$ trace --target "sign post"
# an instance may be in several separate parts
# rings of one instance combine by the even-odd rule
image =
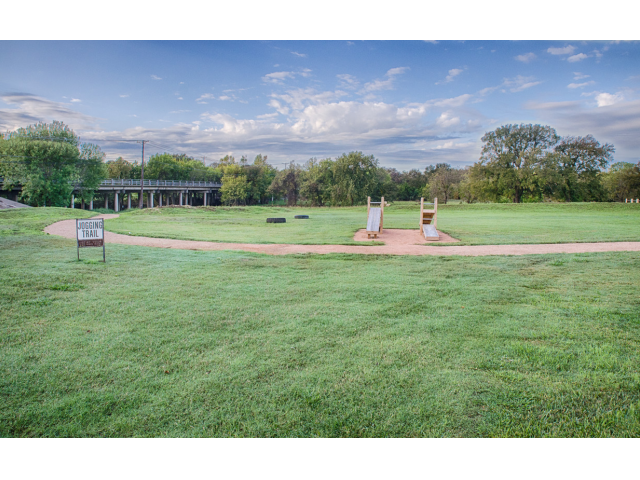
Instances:
[[[104,236],[104,219],[76,219],[77,245],[78,260],[80,260],[79,255],[79,249],[87,247],[103,247],[103,262],[106,262]]]

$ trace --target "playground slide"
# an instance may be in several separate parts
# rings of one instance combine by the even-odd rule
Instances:
[[[381,208],[369,208],[369,216],[367,224],[367,233],[379,233],[380,229],[381,212]]]
[[[426,240],[439,240],[439,235],[434,225],[428,224],[429,225],[424,224],[426,225],[422,225],[423,230],[423,234]]]

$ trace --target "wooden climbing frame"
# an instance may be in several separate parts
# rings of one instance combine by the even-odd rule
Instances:
[[[434,198],[434,202],[432,204],[424,202],[424,198],[421,198],[420,205],[420,213],[419,228],[426,240],[439,240],[439,236],[437,232],[437,198]],[[425,206],[433,206],[433,209],[425,209]]]

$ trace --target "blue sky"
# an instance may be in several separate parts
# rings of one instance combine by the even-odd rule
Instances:
[[[261,152],[274,164],[335,156],[356,149],[376,156],[383,165],[405,170],[445,161],[458,167],[478,161],[484,133],[507,123],[543,123],[555,127],[560,135],[593,135],[600,141],[615,144],[617,161],[640,161],[640,44],[632,42],[534,41],[181,41],[1,41],[0,46],[0,130],[10,130],[41,120],[61,120],[71,125],[85,140],[101,144],[111,160],[120,155],[133,160],[139,159],[139,146],[116,143],[114,139],[148,139],[167,146],[167,151],[185,153],[211,161],[227,154],[252,157]],[[162,150],[152,146],[147,153]]]

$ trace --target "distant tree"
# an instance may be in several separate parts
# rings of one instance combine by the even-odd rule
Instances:
[[[51,123],[40,122],[4,135],[0,147],[0,173],[4,176],[6,185],[20,185],[22,190],[21,199],[32,205],[63,206],[69,205],[71,194],[75,186],[79,186],[82,198],[91,198],[97,186],[106,174],[102,161],[104,156],[99,147],[91,144],[81,144],[79,138],[70,127],[61,122],[55,121]]]
[[[369,193],[375,190],[377,182],[377,176],[378,162],[373,155],[366,156],[361,152],[354,151],[348,154],[344,154],[337,158],[333,164],[332,168],[333,172],[333,181],[331,197],[333,205],[348,205],[361,204],[365,202]]]
[[[185,168],[185,164],[177,159],[172,155],[168,153],[164,153],[151,156],[145,166],[145,179],[162,180],[188,180],[189,178],[190,168]]]
[[[430,175],[430,180],[423,191],[423,196],[429,198],[437,197],[443,204],[447,203],[457,190],[458,186],[464,177],[464,171],[452,168],[449,164],[443,164]]]
[[[233,156],[229,155],[225,155],[224,157],[219,160],[219,162],[217,162],[217,166],[223,167],[228,165],[235,164],[235,159]]]
[[[481,138],[484,143],[480,160],[477,165],[475,176],[482,178],[489,188],[485,188],[488,194],[491,189],[495,195],[509,197],[516,203],[520,203],[523,199],[523,195],[528,192],[536,192],[537,182],[534,172],[540,163],[556,144],[560,138],[553,127],[529,124],[513,125],[509,124],[487,133]]]
[[[229,164],[223,167],[224,174],[222,178],[222,186],[220,190],[221,194],[221,199],[223,203],[237,205],[241,202],[244,202],[248,193],[248,185],[246,176],[241,166],[234,164]]]
[[[272,194],[279,197],[286,196],[287,200],[287,205],[292,206],[296,205],[299,197],[302,180],[302,169],[293,162],[290,162],[289,167],[277,173],[273,181],[268,190]]]
[[[563,180],[560,190],[560,194],[567,202],[580,201],[601,200],[604,193],[597,174],[605,169],[611,160],[615,149],[612,144],[600,144],[593,136],[588,135],[584,137],[565,137],[555,147],[554,151],[558,154],[559,172]]]
[[[130,179],[133,167],[132,163],[125,160],[121,157],[119,157],[115,160],[106,162],[107,170],[107,174],[108,178],[115,179]]]
[[[618,162],[612,164],[608,172],[601,174],[602,182],[606,192],[608,200],[621,202],[628,198],[640,198],[640,162],[637,164],[626,162]]]
[[[80,152],[77,164],[76,179],[76,186],[78,190],[80,198],[84,201],[92,201],[101,183],[107,176],[107,168],[104,162],[105,155],[97,145],[85,143],[80,146]]]
[[[309,202],[314,206],[320,206],[325,204],[331,200],[331,186],[333,182],[332,177],[333,176],[332,167],[334,162],[329,158],[318,161],[315,157],[304,163],[302,178],[300,188],[300,196]]]

